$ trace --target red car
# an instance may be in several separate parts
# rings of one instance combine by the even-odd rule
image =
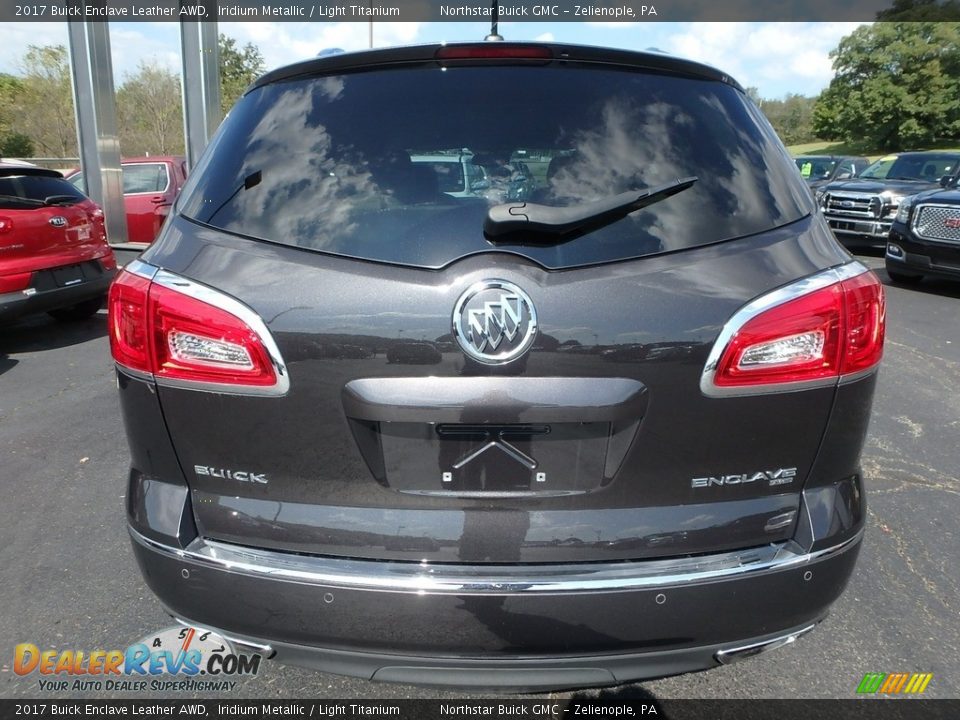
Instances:
[[[128,232],[127,241],[131,243],[148,244],[154,241],[186,179],[186,159],[179,156],[152,156],[125,159],[121,160],[124,200]],[[74,170],[66,178],[81,191],[85,190],[82,170]]]
[[[116,261],[112,250],[106,241],[103,214],[99,207],[54,170],[0,162],[0,322],[6,322],[26,314],[47,312],[58,320],[76,320],[90,316],[99,310],[116,270]]]

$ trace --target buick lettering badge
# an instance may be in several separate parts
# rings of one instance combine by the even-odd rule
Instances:
[[[537,316],[532,301],[519,287],[506,281],[495,279],[482,281],[470,287],[457,301],[453,314],[453,334],[463,351],[474,360],[486,364],[505,364],[522,356],[533,344],[537,331]]]

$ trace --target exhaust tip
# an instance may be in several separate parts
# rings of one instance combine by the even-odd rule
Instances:
[[[812,624],[798,631],[762,642],[720,650],[715,654],[715,658],[720,664],[727,665],[791,644],[801,637],[814,629],[816,625]]]

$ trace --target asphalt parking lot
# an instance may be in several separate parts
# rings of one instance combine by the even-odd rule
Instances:
[[[888,342],[863,462],[868,487],[869,528],[853,581],[823,626],[793,646],[718,670],[640,684],[626,690],[660,698],[850,698],[865,672],[933,672],[926,696],[960,698],[960,521],[960,284],[929,280],[917,288],[888,287]],[[123,510],[127,454],[108,349],[104,311],[90,320],[67,327],[42,316],[0,329],[0,691],[0,697],[43,697],[35,675],[20,679],[12,670],[15,644],[31,642],[42,648],[119,649],[171,623],[142,581],[129,548]],[[402,685],[383,685],[267,663],[257,677],[241,681],[230,697],[403,698],[464,696]],[[885,280],[882,258],[862,257]],[[145,694],[99,693],[98,697],[145,698]],[[46,697],[71,697],[78,693],[64,692]]]

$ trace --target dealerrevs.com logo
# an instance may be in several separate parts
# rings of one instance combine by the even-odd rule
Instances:
[[[232,691],[237,684],[235,677],[257,675],[262,658],[258,654],[238,654],[229,641],[214,632],[200,628],[176,626],[147,636],[123,650],[42,650],[33,643],[19,643],[15,648],[13,670],[19,676],[38,675],[39,690],[48,691]]]

